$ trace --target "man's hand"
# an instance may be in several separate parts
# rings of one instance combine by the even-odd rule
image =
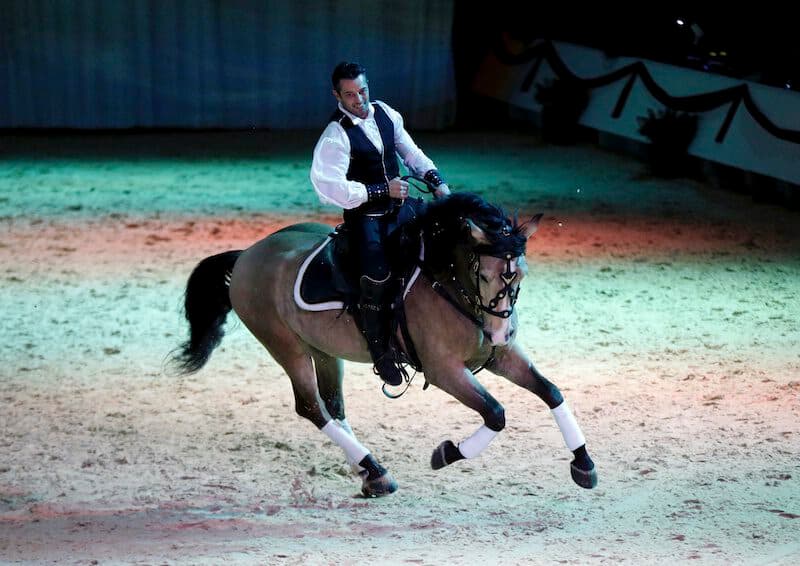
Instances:
[[[446,183],[442,183],[442,184],[435,188],[433,193],[435,198],[441,198],[450,195],[451,191]]]
[[[389,194],[391,198],[399,199],[404,200],[408,197],[409,186],[408,182],[402,180],[398,177],[397,177],[389,181]]]

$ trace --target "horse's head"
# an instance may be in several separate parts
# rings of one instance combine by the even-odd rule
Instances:
[[[514,307],[518,297],[521,283],[528,271],[524,243],[537,229],[542,214],[538,214],[520,226],[510,222],[501,229],[500,234],[491,235],[470,219],[466,219],[471,238],[475,243],[473,251],[468,253],[467,258],[471,263],[468,270],[474,273],[475,296],[477,305],[483,313],[483,332],[493,346],[504,346],[510,343],[516,333],[517,323],[517,314]],[[517,241],[504,244],[503,239],[515,237]],[[523,241],[522,250],[519,249],[519,240]]]
[[[527,239],[536,231],[541,214],[522,224],[508,218],[502,210],[477,196],[466,193],[457,193],[432,204],[423,223],[424,229],[429,236],[426,240],[426,262],[445,285],[453,288],[455,297],[463,302],[492,345],[503,346],[510,343],[516,331],[517,318],[514,308],[519,292],[520,284],[527,272],[525,253]]]

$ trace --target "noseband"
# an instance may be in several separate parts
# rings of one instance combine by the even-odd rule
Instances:
[[[468,261],[470,268],[475,274],[475,281],[476,293],[474,299],[462,285],[458,284],[461,292],[465,299],[473,309],[482,311],[494,316],[501,318],[508,318],[512,316],[515,304],[519,295],[519,288],[515,291],[513,287],[513,281],[517,278],[517,273],[511,271],[511,262],[514,257],[510,252],[499,258],[506,260],[506,271],[500,275],[503,282],[503,288],[498,292],[494,298],[490,300],[488,306],[483,303],[480,291],[480,256],[471,251],[468,257]],[[507,296],[510,298],[510,308],[505,310],[496,310],[497,304]]]

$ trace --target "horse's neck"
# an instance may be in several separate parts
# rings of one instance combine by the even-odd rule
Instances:
[[[410,334],[416,353],[424,368],[431,369],[431,362],[435,367],[448,360],[453,361],[453,355],[460,362],[466,363],[468,360],[480,358],[486,348],[482,336],[482,327],[478,326],[466,316],[462,307],[456,307],[435,288],[436,280],[431,275],[423,273],[414,283],[414,287],[420,289],[409,294],[405,301],[406,312]],[[447,292],[454,296],[454,290],[447,288]]]
[[[451,267],[454,263],[447,263],[443,266],[436,266],[426,265],[423,261],[423,270],[432,287],[442,299],[450,303],[452,308],[468,318],[476,325],[480,326],[479,318],[481,313],[476,312],[468,297],[468,282],[461,280],[466,278],[455,273]]]

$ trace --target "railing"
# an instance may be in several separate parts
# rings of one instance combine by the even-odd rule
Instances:
[[[643,115],[656,104],[672,110],[700,115],[700,129],[688,152],[702,158],[800,184],[800,130],[778,125],[768,114],[777,115],[789,121],[800,122],[800,93],[654,62],[621,58],[609,59],[596,50],[567,43],[542,41],[518,53],[511,53],[500,41],[479,72],[474,88],[479,93],[502,99],[511,104],[534,110],[540,109],[532,91],[535,84],[551,77],[569,81],[590,93],[590,104],[579,121],[585,126],[646,142],[639,133],[635,118]],[[657,69],[660,78],[683,90],[692,89],[695,93],[684,95],[671,94],[651,73],[650,68]],[[768,111],[763,110],[752,93],[755,89],[759,101],[768,102]],[[575,66],[582,67],[582,77],[571,69]],[[710,89],[722,83],[726,85],[722,88]]]

